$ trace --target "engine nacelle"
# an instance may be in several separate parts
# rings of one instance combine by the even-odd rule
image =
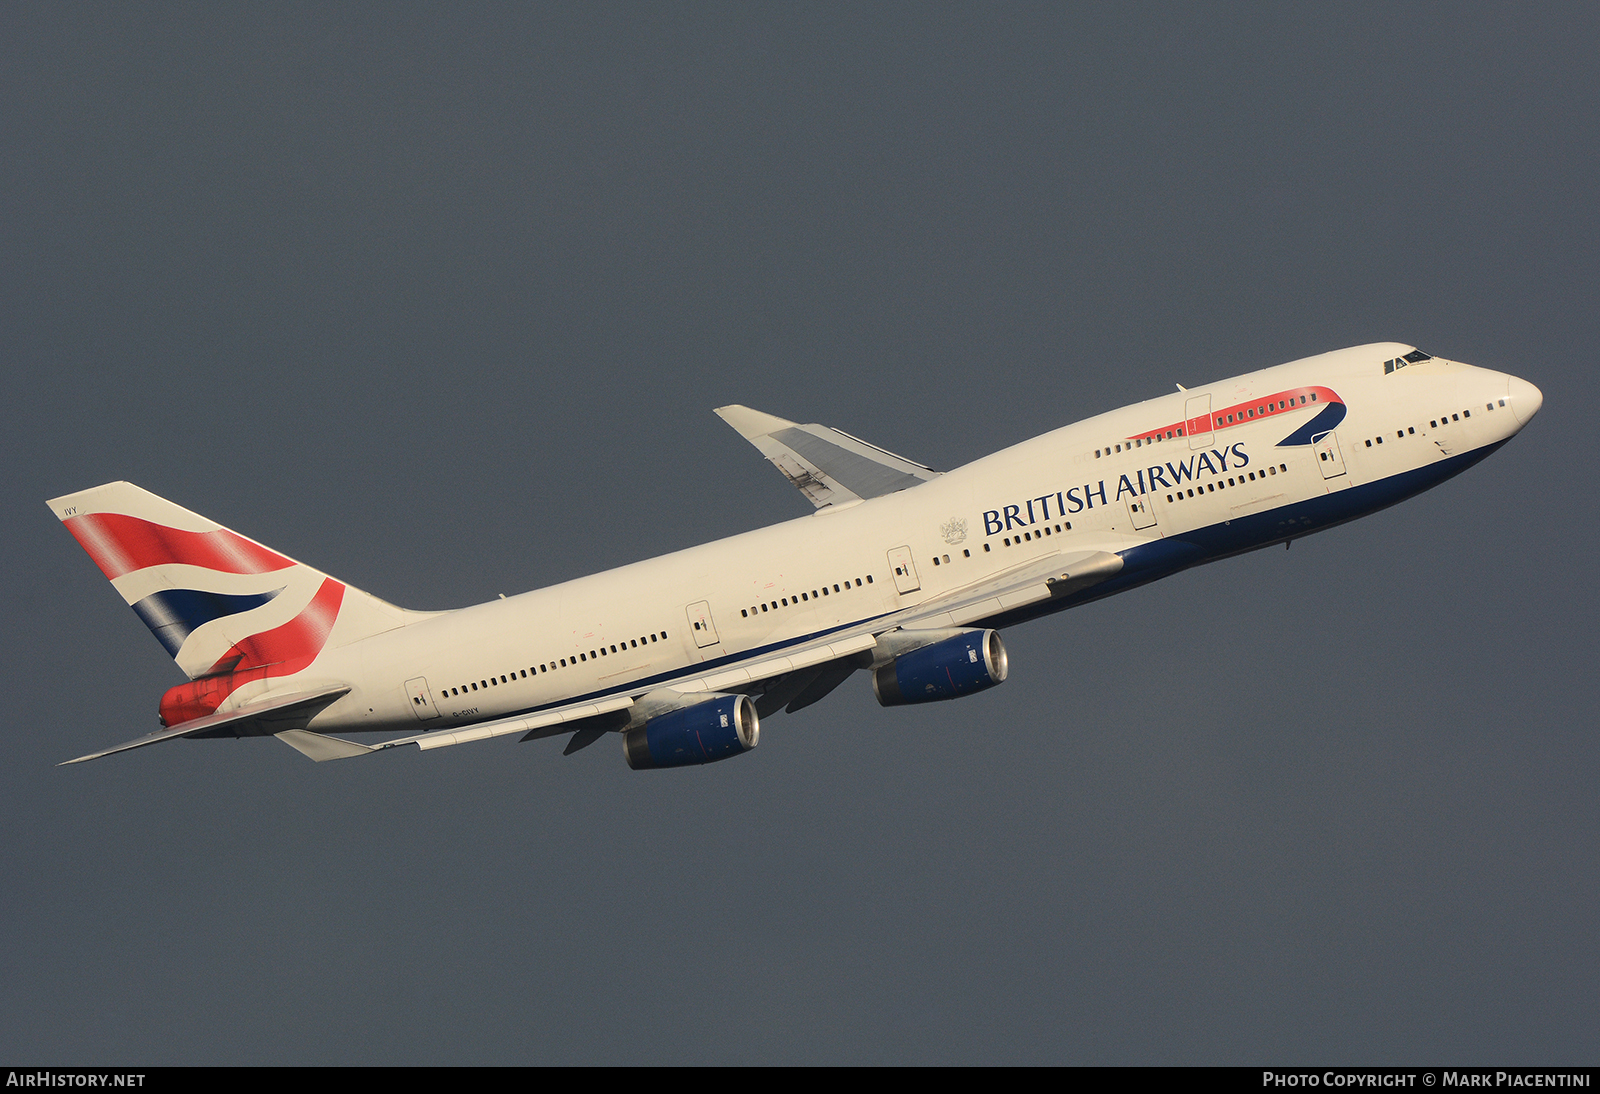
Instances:
[[[993,630],[971,630],[898,655],[893,661],[876,669],[873,675],[873,690],[881,706],[891,706],[951,699],[988,689],[1004,681],[1008,673],[1007,653],[998,633]]]
[[[746,695],[728,695],[651,718],[645,725],[628,730],[624,735],[624,753],[630,768],[637,770],[706,764],[741,754],[757,746],[759,739],[759,720],[753,701]]]

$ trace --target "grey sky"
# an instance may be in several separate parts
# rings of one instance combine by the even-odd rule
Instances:
[[[1595,716],[1595,451],[1583,408],[1595,405],[1600,16],[1592,5],[1124,6],[85,6],[12,4],[0,11],[0,356],[8,375],[5,679],[16,701],[1,765],[0,1059],[34,1062],[1326,1062],[1593,1063],[1599,1046],[1600,806]],[[1128,401],[1341,346],[1391,339],[1531,379],[1547,399],[1529,430],[1476,469],[1403,506],[1278,550],[1235,559],[1006,633],[1013,673],[1004,689],[927,709],[880,710],[861,676],[803,715],[770,718],[752,755],[700,770],[633,774],[609,743],[563,760],[558,742],[498,743],[317,765],[272,740],[178,743],[62,770],[52,764],[153,728],[157,698],[181,676],[42,503],[57,494],[124,477],[381,596],[414,608],[458,607],[805,513],[810,506],[710,409],[731,402],[837,427],[941,469]]]

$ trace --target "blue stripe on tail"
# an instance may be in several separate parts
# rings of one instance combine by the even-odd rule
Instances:
[[[252,609],[270,601],[282,592],[281,588],[260,594],[225,594],[189,589],[168,590],[152,594],[132,605],[134,611],[174,658],[190,633],[205,623]]]

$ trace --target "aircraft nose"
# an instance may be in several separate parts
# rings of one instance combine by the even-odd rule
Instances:
[[[1541,408],[1543,399],[1542,392],[1535,385],[1516,377],[1510,377],[1508,385],[1508,397],[1514,414],[1520,424],[1525,425],[1534,417]]]

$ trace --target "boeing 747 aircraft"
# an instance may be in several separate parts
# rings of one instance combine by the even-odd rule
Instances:
[[[430,749],[513,734],[528,740],[568,734],[567,755],[615,732],[632,769],[674,767],[720,761],[757,747],[761,718],[810,706],[863,669],[883,706],[956,699],[1005,681],[1008,657],[997,630],[1131,588],[1205,562],[1292,540],[1395,504],[1469,468],[1521,430],[1542,406],[1538,388],[1508,374],[1433,357],[1408,345],[1380,343],[1323,354],[1107,412],[941,474],[832,428],[796,423],[735,404],[716,411],[816,506],[809,516],[539,590],[449,612],[403,610],[124,481],[53,499],[51,508],[190,679],[162,696],[160,730],[69,764],[176,738],[274,736],[317,761],[408,747]],[[347,733],[392,735],[373,744],[348,739]]]

